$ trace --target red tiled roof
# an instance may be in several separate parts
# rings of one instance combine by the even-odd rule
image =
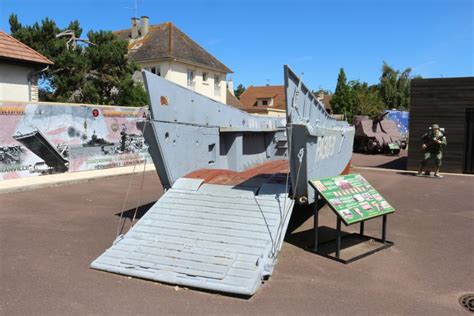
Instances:
[[[284,86],[259,86],[255,87],[250,85],[240,97],[240,101],[244,106],[244,110],[265,109],[275,109],[286,110],[286,103]],[[262,99],[268,99],[273,97],[273,106],[256,106],[257,100]]]
[[[231,93],[227,88],[226,91],[226,102],[227,104],[239,109],[242,109],[243,111],[244,106],[235,95]]]
[[[322,100],[321,101],[323,104],[326,110],[327,109],[332,109],[332,107],[330,103],[331,99],[332,99],[333,95],[331,95],[325,94]]]
[[[54,63],[48,59],[44,56],[11,36],[7,34],[0,30],[0,58],[4,58],[8,59],[19,60],[26,62],[40,64],[48,65],[52,65]]]

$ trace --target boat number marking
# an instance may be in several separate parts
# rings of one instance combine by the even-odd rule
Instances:
[[[316,147],[316,161],[320,161],[332,156],[335,154],[337,137],[335,136],[337,135],[330,135],[323,137],[319,137]]]

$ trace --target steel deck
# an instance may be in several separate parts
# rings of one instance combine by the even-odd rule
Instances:
[[[135,224],[131,230],[91,264],[92,268],[166,283],[245,295],[253,295],[266,277],[271,275],[287,228],[293,204],[285,192],[285,184],[269,182],[258,186],[238,185],[227,185],[204,183],[204,179],[180,178],[144,216]]]

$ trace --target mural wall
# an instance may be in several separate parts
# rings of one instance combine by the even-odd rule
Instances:
[[[408,138],[408,134],[409,132],[408,128],[409,116],[409,112],[406,111],[390,110],[385,111],[389,113],[386,118],[396,122],[398,129],[402,136]]]
[[[146,161],[151,162],[141,131],[137,128],[137,123],[143,120],[145,109],[141,108],[130,108],[107,106],[93,106],[61,104],[34,103],[28,104],[0,103],[0,180],[43,175],[47,174],[100,169],[132,165]]]

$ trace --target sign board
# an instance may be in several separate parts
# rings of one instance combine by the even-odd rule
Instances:
[[[388,146],[390,150],[396,150],[400,149],[399,145],[395,143],[389,143]]]
[[[343,221],[347,225],[349,225],[394,212],[395,210],[367,181],[366,179],[359,174],[342,175],[344,176],[323,178],[316,180],[310,182],[311,186],[320,193],[323,198]]]

